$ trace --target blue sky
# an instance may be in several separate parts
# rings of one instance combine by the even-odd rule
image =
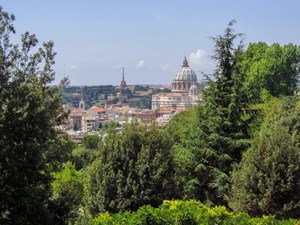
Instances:
[[[292,43],[300,45],[300,1],[296,0],[159,0],[55,0],[48,1],[35,0],[2,0],[1,4],[4,10],[16,15],[15,27],[17,32],[16,41],[25,30],[36,34],[41,42],[50,40],[54,41],[57,54],[55,68],[57,81],[63,77],[64,73],[68,75],[72,85],[92,85],[119,84],[122,76],[122,67],[125,66],[125,78],[128,84],[171,84],[174,75],[180,66],[184,57],[186,55],[190,65],[201,80],[201,72],[209,73],[213,72],[214,64],[210,59],[213,48],[213,42],[208,38],[222,33],[230,20],[234,19],[238,22],[233,26],[236,31],[246,34],[245,43],[264,41],[269,44],[276,43],[285,44]]]

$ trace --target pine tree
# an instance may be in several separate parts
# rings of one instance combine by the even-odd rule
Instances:
[[[232,26],[234,22],[233,20],[223,34],[212,38],[215,45],[215,51],[213,58],[218,65],[213,77],[207,77],[209,86],[204,92],[204,105],[197,108],[197,118],[192,127],[196,124],[199,126],[191,132],[190,137],[184,137],[175,147],[177,154],[181,156],[188,155],[178,163],[179,173],[185,172],[183,195],[187,198],[195,198],[209,204],[226,204],[224,199],[227,189],[226,189],[229,179],[229,174],[232,169],[232,165],[240,161],[242,153],[248,145],[247,121],[242,118],[247,107],[245,96],[241,90],[243,77],[240,73],[240,67],[242,47],[242,34],[234,33]],[[235,41],[241,37],[241,41],[235,49]],[[185,160],[190,163],[184,163]]]
[[[209,87],[204,93],[204,97],[205,105],[199,113],[199,118],[201,134],[200,138],[204,140],[204,145],[200,146],[200,151],[205,150],[206,168],[209,172],[209,181],[208,185],[209,191],[209,199],[214,203],[222,203],[229,177],[229,173],[232,169],[232,165],[239,162],[242,154],[248,145],[247,124],[243,119],[243,115],[247,106],[245,96],[241,89],[243,76],[240,73],[240,69],[243,35],[239,33],[234,33],[232,27],[235,21],[231,21],[228,27],[223,34],[212,38],[215,45],[215,51],[213,58],[217,64],[217,68],[214,75],[214,79],[209,82]],[[241,39],[237,47],[235,47],[235,42],[239,37]]]

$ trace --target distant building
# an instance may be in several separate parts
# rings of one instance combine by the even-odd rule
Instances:
[[[86,110],[80,109],[75,109],[71,110],[71,111],[69,115],[68,125],[71,130],[81,130],[82,128],[82,119],[86,112],[84,111]]]
[[[95,130],[96,126],[96,119],[93,115],[87,114],[85,114],[82,116],[81,127],[82,125],[81,130],[85,132],[91,132],[89,131]]]
[[[95,107],[92,107],[86,110],[87,114],[94,116],[96,119],[97,115],[99,118],[104,116],[106,112],[106,109],[105,108],[97,107],[93,106]]]
[[[161,108],[186,109],[198,104],[198,102],[200,99],[197,86],[197,77],[194,71],[189,67],[188,62],[185,57],[182,65],[176,73],[172,83],[172,93],[159,93],[152,96],[152,110],[158,110]]]

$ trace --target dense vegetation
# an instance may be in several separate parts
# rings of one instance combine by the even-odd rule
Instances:
[[[271,214],[275,215],[279,218],[299,218],[300,216],[300,158],[299,143],[300,139],[299,126],[300,118],[299,101],[297,106],[295,99],[282,101],[273,99],[265,105],[265,116],[259,132],[253,140],[251,148],[245,152],[239,166],[232,171],[232,186],[229,197],[229,204],[232,209],[237,212],[247,212],[251,215],[260,216],[267,214]]]
[[[32,224],[199,224],[298,224],[300,203],[300,137],[299,133],[300,109],[299,97],[295,93],[298,80],[297,65],[299,61],[299,47],[294,45],[281,46],[277,44],[269,46],[263,43],[250,44],[245,51],[241,43],[243,36],[234,32],[231,22],[223,34],[211,39],[216,47],[213,59],[218,63],[214,76],[208,78],[209,87],[204,90],[204,104],[177,115],[164,129],[158,128],[154,124],[146,126],[135,123],[125,125],[120,131],[112,123],[103,137],[93,136],[85,136],[82,146],[73,144],[68,137],[57,128],[66,117],[61,105],[66,79],[57,87],[48,85],[55,79],[52,67],[54,60],[53,43],[49,42],[36,49],[38,42],[35,36],[25,32],[20,46],[10,43],[10,37],[14,32],[13,21],[15,17],[0,9],[0,191],[0,223],[5,225]],[[105,94],[93,92],[93,97]],[[287,219],[282,222],[276,219]]]
[[[81,86],[68,86],[64,88],[64,97],[62,101],[64,103],[68,103],[73,105],[74,106],[78,107],[79,102],[81,98],[85,101],[87,105],[92,106],[95,104],[99,104],[99,100],[107,100],[107,96],[110,95],[115,95],[117,94],[117,90],[115,90],[114,86],[110,85],[101,85],[97,86],[88,86],[90,87],[85,86],[79,87]]]
[[[70,104],[75,107],[78,107],[80,99],[83,99],[88,107],[97,106],[99,105],[104,106],[106,102],[108,105],[115,104],[119,101],[117,95],[120,91],[118,88],[111,85],[100,85],[98,86],[68,86],[64,88],[64,97],[61,103],[66,103]],[[169,92],[172,91],[166,88],[161,90],[162,89],[150,89],[153,91],[146,95],[139,95],[137,91],[148,91],[150,90],[149,86],[143,87],[145,86],[135,85],[133,91],[126,89],[122,91],[122,94],[127,96],[126,99],[122,99],[122,102],[130,107],[143,109],[147,108],[151,109],[151,99],[152,95],[161,92]],[[109,96],[116,97],[112,100],[109,100]]]
[[[140,208],[135,212],[132,213],[126,212],[114,214],[106,213],[101,214],[96,218],[91,221],[91,225],[102,225],[125,224],[133,225],[144,224],[162,225],[165,224],[180,224],[184,225],[203,224],[225,224],[229,225],[233,224],[254,225],[261,224],[268,225],[293,225],[298,223],[299,221],[292,219],[285,221],[279,221],[274,218],[274,216],[265,216],[262,218],[250,218],[246,213],[234,213],[227,211],[224,206],[219,206],[212,208],[210,208],[203,204],[194,200],[184,201],[166,201],[158,208],[154,208],[148,205]]]
[[[49,85],[54,79],[54,71],[51,69],[54,62],[53,42],[42,43],[44,44],[34,52],[35,48],[38,43],[37,38],[27,32],[22,35],[22,43],[20,46],[10,43],[10,35],[15,32],[13,25],[14,16],[5,12],[0,9],[0,111],[0,224],[52,224],[52,213],[51,188],[51,178],[49,169],[52,168],[52,164],[62,159],[59,151],[54,151],[59,154],[53,155],[53,150],[58,146],[59,140],[55,126],[61,124],[65,117],[61,104],[63,86],[66,84],[64,79],[58,87],[50,87]]]
[[[175,185],[173,161],[171,151],[172,143],[169,138],[163,135],[163,131],[158,129],[153,125],[147,128],[133,123],[124,127],[121,133],[117,132],[112,126],[104,140],[105,145],[100,146],[98,159],[90,166],[89,173],[89,182],[87,187],[88,203],[89,210],[93,216],[97,215],[99,212],[108,211],[112,212],[137,210],[140,206],[148,204],[155,206],[159,206],[164,199],[168,199],[176,197],[177,190]]]

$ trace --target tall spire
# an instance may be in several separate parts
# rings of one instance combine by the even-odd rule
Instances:
[[[183,62],[182,67],[189,67],[188,62],[186,58],[186,57],[185,55]]]
[[[120,88],[123,89],[127,86],[125,79],[124,72],[124,67],[122,67],[122,79],[120,84]]]

